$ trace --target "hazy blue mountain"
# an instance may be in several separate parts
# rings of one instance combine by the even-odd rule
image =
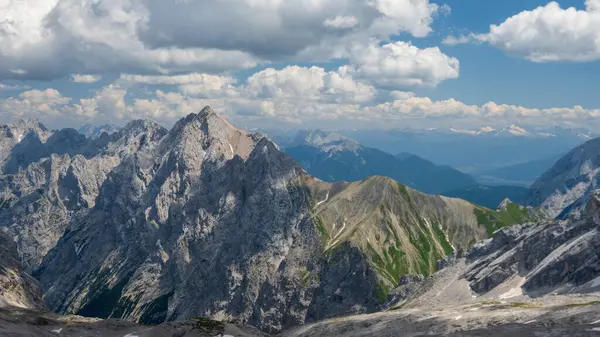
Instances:
[[[507,198],[516,203],[520,204],[524,203],[526,194],[528,190],[526,187],[505,185],[497,186],[486,186],[478,185],[461,189],[451,190],[442,194],[446,196],[464,199],[469,201],[495,210],[500,204],[500,203]]]
[[[553,166],[559,158],[558,156],[549,158],[531,161],[519,164],[511,165],[489,170],[484,170],[474,175],[480,183],[499,184],[510,184],[524,186],[529,186],[547,170]]]
[[[469,175],[447,166],[438,166],[427,160],[415,155],[403,153],[396,156],[376,149],[363,146],[356,142],[338,134],[318,130],[309,132],[305,131],[300,132],[290,147],[285,148],[286,152],[299,161],[305,170],[316,177],[325,181],[358,181],[374,175],[386,176],[404,184],[427,193],[439,194],[446,191],[468,187],[476,184],[475,179]]]
[[[540,130],[526,130],[526,127],[511,126],[500,130],[489,132],[484,128],[478,131],[460,130],[421,130],[407,129],[385,130],[341,130],[337,132],[352,139],[365,146],[392,153],[405,152],[411,153],[427,159],[437,164],[449,165],[464,172],[472,174],[512,165],[551,158],[560,156],[594,136],[586,130],[555,128]]]

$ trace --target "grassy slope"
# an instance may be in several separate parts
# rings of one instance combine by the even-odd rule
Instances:
[[[381,292],[378,297],[384,298],[390,290],[397,286],[402,276],[412,274],[429,275],[436,271],[436,261],[453,253],[455,249],[466,249],[475,242],[485,238],[501,227],[533,220],[527,209],[514,204],[509,204],[506,210],[501,212],[478,206],[462,200],[428,195],[406,187],[388,178],[380,177],[372,177],[360,182],[333,185],[325,202],[326,189],[319,191],[313,208],[315,223],[323,241],[326,252],[330,252],[345,242],[350,242],[360,248],[366,255],[379,276]]]
[[[515,203],[509,203],[504,211],[493,210],[480,206],[475,205],[474,212],[480,225],[485,226],[489,236],[491,236],[494,232],[503,227],[539,220],[539,217],[526,208]]]

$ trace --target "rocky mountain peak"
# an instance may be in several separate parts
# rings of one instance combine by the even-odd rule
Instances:
[[[505,198],[499,205],[497,208],[498,211],[506,211],[509,205],[513,203],[512,202],[509,198]]]
[[[116,154],[120,156],[152,148],[168,133],[168,130],[153,120],[149,119],[132,120],[123,128],[117,132],[112,134],[107,137],[111,143],[108,145],[109,153]],[[101,136],[101,141],[103,140]]]
[[[146,117],[145,119],[140,119],[131,121],[119,132],[122,134],[138,134],[148,132],[155,130],[167,130],[155,121]]]
[[[52,132],[45,127],[37,118],[28,118],[24,119],[21,119],[11,124],[1,125],[2,133],[1,138],[8,138],[14,143],[18,143],[24,138],[31,132],[35,133],[42,142],[45,142]]]
[[[219,156],[228,159],[230,159],[237,155],[243,159],[247,159],[255,144],[258,139],[244,130],[239,129],[232,125],[223,117],[207,106],[198,113],[191,113],[177,122],[162,142],[161,145],[161,151],[165,152],[174,149],[182,153],[189,153],[201,151],[206,154],[197,154],[204,157],[207,154],[212,157]]]

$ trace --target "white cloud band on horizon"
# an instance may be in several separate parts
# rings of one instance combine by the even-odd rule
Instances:
[[[256,73],[244,83],[238,83],[227,77],[196,73],[172,76],[141,76],[124,74],[117,82],[97,90],[94,95],[77,100],[62,95],[58,90],[52,89],[24,91],[17,95],[0,100],[0,122],[6,122],[16,118],[31,117],[82,124],[90,122],[100,124],[117,120],[121,121],[149,117],[169,124],[191,112],[196,112],[206,105],[211,105],[242,126],[251,127],[273,125],[333,126],[393,128],[409,125],[425,125],[429,127],[454,127],[467,128],[525,123],[531,125],[548,125],[561,124],[586,127],[599,124],[600,109],[586,109],[580,106],[541,109],[491,102],[481,105],[467,104],[453,98],[435,101],[427,97],[418,97],[413,92],[392,91],[387,93],[338,71],[326,71],[322,68],[290,66],[280,70],[266,69]],[[167,90],[156,90],[144,98],[128,96],[129,90],[149,83],[166,85]],[[390,97],[389,101],[378,103],[376,97]],[[187,86],[196,86],[201,92],[189,91]]]

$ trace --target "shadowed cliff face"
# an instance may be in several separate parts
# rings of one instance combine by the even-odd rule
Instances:
[[[278,331],[287,327],[331,317],[376,311],[387,300],[388,292],[397,286],[401,277],[408,274],[430,274],[436,270],[436,260],[455,251],[464,249],[498,228],[531,219],[530,210],[516,206],[494,211],[460,200],[427,195],[403,186],[388,178],[374,177],[361,182],[328,184],[310,176],[290,157],[264,136],[237,129],[208,108],[183,118],[168,132],[151,121],[135,121],[111,136],[96,155],[53,154],[0,179],[8,205],[0,218],[18,240],[21,257],[40,281],[45,300],[52,310],[95,317],[118,317],[148,324],[199,316],[251,324],[265,331]]]

